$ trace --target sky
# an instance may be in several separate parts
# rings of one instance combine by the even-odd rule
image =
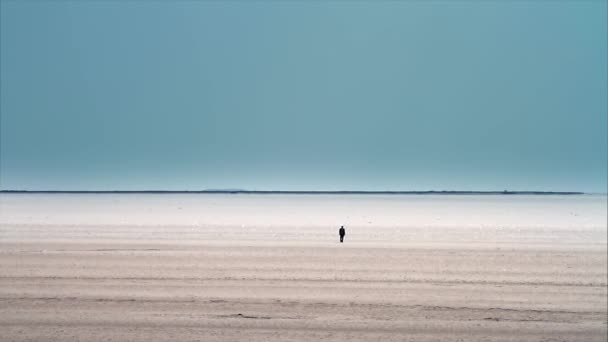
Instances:
[[[175,1],[1,1],[0,33],[0,189],[45,190],[189,190],[233,188],[263,190],[525,190],[606,192],[608,155],[607,1]]]

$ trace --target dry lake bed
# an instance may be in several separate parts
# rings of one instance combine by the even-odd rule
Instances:
[[[308,195],[194,194],[0,194],[0,329],[1,341],[351,341],[607,341],[607,199],[605,195],[544,196],[493,195]],[[347,228],[346,242],[340,245],[337,232],[341,224]]]

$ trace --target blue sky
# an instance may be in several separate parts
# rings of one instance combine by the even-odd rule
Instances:
[[[608,135],[607,6],[605,1],[419,1],[387,2],[345,1],[284,2],[272,1],[126,1],[1,1],[0,100],[0,189],[111,190],[236,188],[280,190],[573,190],[603,192],[607,191]]]

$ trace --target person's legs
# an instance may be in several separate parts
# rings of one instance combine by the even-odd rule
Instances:
[[[343,240],[344,236],[340,236],[340,243],[343,243]]]

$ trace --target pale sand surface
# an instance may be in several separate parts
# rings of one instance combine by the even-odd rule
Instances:
[[[347,341],[607,341],[607,311],[606,196],[408,196],[140,195],[5,195],[0,196],[0,341],[305,341],[324,340]],[[347,226],[346,244],[336,243],[339,224]]]

